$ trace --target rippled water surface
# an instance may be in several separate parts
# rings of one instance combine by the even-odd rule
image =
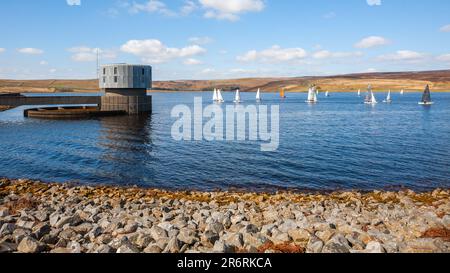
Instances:
[[[255,190],[286,188],[326,190],[339,189],[381,189],[402,186],[418,190],[425,190],[437,187],[450,187],[450,94],[442,93],[432,94],[435,104],[428,108],[417,104],[422,94],[414,93],[393,95],[394,103],[389,105],[381,103],[375,106],[364,105],[361,98],[352,93],[331,94],[329,98],[319,95],[320,103],[315,105],[305,105],[306,94],[290,94],[286,100],[280,100],[276,94],[263,94],[264,104],[280,104],[280,148],[275,152],[260,152],[260,142],[209,142],[205,141],[179,142],[173,140],[170,133],[174,119],[170,115],[173,106],[181,103],[192,106],[195,96],[203,96],[205,105],[210,103],[211,93],[153,93],[154,111],[150,117],[112,117],[87,120],[59,121],[28,119],[23,117],[23,107],[0,113],[0,177],[30,178],[48,181],[70,181],[91,184],[135,184],[143,186],[176,189],[226,189],[233,187]],[[244,101],[253,103],[255,94],[242,94]],[[225,99],[232,101],[233,93],[225,93]],[[378,94],[379,100],[385,94]]]

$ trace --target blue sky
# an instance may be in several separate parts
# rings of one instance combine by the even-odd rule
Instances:
[[[448,69],[450,65],[450,1],[432,0],[258,0],[39,0],[4,1],[0,10],[0,78],[29,79],[68,78],[96,78],[96,49],[99,48],[101,64],[119,62],[152,64],[155,80],[238,78],[245,77],[328,75],[374,71],[394,71]]]

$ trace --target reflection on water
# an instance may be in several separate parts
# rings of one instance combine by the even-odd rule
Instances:
[[[0,177],[40,179],[46,181],[70,181],[93,184],[136,184],[149,187],[210,190],[234,187],[251,189],[304,188],[325,190],[330,189],[379,189],[395,186],[404,186],[419,190],[450,186],[450,94],[434,94],[435,105],[428,107],[418,106],[421,94],[393,94],[393,104],[365,105],[356,94],[333,94],[328,99],[319,94],[319,103],[312,105],[305,104],[306,94],[288,94],[288,99],[280,100],[277,94],[263,94],[263,103],[268,105],[275,104],[280,106],[280,148],[274,152],[261,152],[259,141],[195,141],[179,142],[172,139],[170,132],[174,120],[169,114],[174,105],[185,104],[193,108],[194,96],[203,96],[205,106],[209,105],[211,98],[209,93],[154,93],[153,98],[153,115],[139,116],[105,117],[96,119],[63,121],[27,119],[23,117],[23,107],[0,113]],[[254,102],[254,94],[243,93],[244,106]],[[225,100],[232,104],[234,93],[224,93]]]

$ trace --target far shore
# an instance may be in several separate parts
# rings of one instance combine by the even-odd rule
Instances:
[[[410,190],[361,192],[355,191],[343,191],[328,193],[306,193],[278,192],[274,193],[171,191],[133,187],[89,186],[50,183],[28,180],[0,179],[0,252],[39,253],[241,253],[450,253],[450,189],[437,189],[429,192],[417,193]]]

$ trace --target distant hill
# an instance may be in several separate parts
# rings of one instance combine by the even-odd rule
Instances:
[[[153,85],[155,91],[209,91],[215,88],[220,88],[226,90],[232,90],[239,88],[243,91],[255,91],[260,87],[262,91],[269,92],[277,91],[284,87],[289,92],[305,92],[310,84],[317,84],[322,90],[339,91],[354,91],[359,89],[366,90],[368,83],[372,84],[374,90],[388,90],[386,89],[398,90],[403,89],[413,91],[419,91],[423,90],[426,84],[430,85],[433,91],[450,91],[450,70],[443,70],[441,71],[403,72],[371,73],[338,75],[334,76],[312,77],[272,78],[251,78],[220,80],[188,80],[166,81],[155,81]],[[25,81],[19,80],[0,80],[0,93],[29,92],[98,92],[98,84],[96,80],[29,80]]]

